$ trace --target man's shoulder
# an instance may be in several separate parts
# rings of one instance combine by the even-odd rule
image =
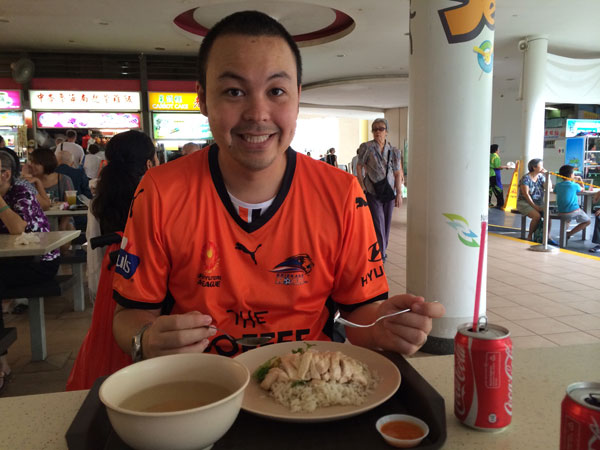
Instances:
[[[197,180],[200,176],[198,172],[204,165],[208,163],[208,147],[191,154],[180,157],[174,160],[160,165],[149,170],[148,172],[155,181],[159,183],[164,183],[180,185],[180,184],[189,185],[193,180]]]

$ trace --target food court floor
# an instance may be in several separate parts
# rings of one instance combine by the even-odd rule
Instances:
[[[528,251],[528,243],[512,238],[491,233],[489,238],[487,296],[489,321],[503,325],[511,331],[514,345],[518,347],[551,347],[600,342],[600,258],[562,250],[557,254],[552,255]],[[11,347],[8,355],[14,376],[2,396],[12,396],[62,391],[79,348],[91,320],[91,305],[82,313],[73,312],[71,292],[67,290],[62,297],[47,298],[45,302],[47,342],[49,357],[45,362],[30,363],[28,313],[19,315],[5,314],[6,325],[18,328],[18,339]],[[406,206],[395,211],[386,268],[391,294],[404,293],[406,284]]]

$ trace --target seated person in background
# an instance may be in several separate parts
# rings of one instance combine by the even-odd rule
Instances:
[[[366,324],[387,313],[408,308],[412,311],[378,323],[374,327],[345,329],[351,343],[370,348],[379,348],[412,354],[425,343],[434,318],[444,315],[443,304],[425,302],[423,298],[407,294],[388,297],[388,288],[369,208],[355,208],[356,201],[365,197],[354,177],[295,151],[290,147],[298,116],[301,86],[301,57],[296,43],[280,23],[260,12],[248,11],[234,13],[213,26],[202,42],[199,54],[198,97],[202,113],[208,117],[215,144],[171,163],[150,170],[141,181],[131,205],[113,285],[117,303],[112,330],[121,349],[132,352],[136,359],[186,352],[211,352],[232,357],[243,349],[232,337],[268,335],[272,342],[333,339],[333,317],[338,308],[345,319]]]
[[[187,155],[195,152],[201,149],[200,145],[196,143],[192,142],[188,142],[182,147],[181,152],[182,155]]]
[[[66,190],[74,190],[73,182],[69,176],[57,173],[55,170],[58,166],[58,162],[53,151],[46,148],[38,148],[31,153],[27,171],[28,173],[23,176],[34,185],[38,192],[38,200],[42,206],[48,204],[47,210],[51,205],[51,199],[60,202],[66,202]]]
[[[31,183],[25,179],[21,177],[21,166],[19,158],[17,154],[11,149],[7,147],[3,147],[5,148],[0,148],[0,152],[4,152],[9,154],[14,161],[15,167],[15,178],[14,185],[18,185],[22,186],[29,191],[35,196],[37,195],[37,191],[35,187]]]
[[[89,187],[89,181],[84,170],[81,168],[75,168],[71,153],[66,151],[59,151],[55,153],[58,165],[55,170],[56,173],[66,175],[71,179],[74,188],[77,192],[77,195],[83,195],[90,199],[93,197]]]
[[[88,152],[85,156],[83,166],[83,168],[88,178],[91,179],[97,178],[99,173],[102,159],[98,155],[100,151],[100,147],[95,143],[91,143],[88,148]]]
[[[20,234],[24,232],[49,232],[49,224],[34,194],[22,186],[15,184],[15,163],[12,157],[6,152],[0,150],[0,234]],[[0,261],[0,299],[4,298],[3,292],[7,288],[50,280],[55,276],[59,266],[59,252],[56,250],[42,256],[37,260],[29,260],[22,262],[8,261],[4,262]],[[0,357],[0,392],[4,388],[4,384],[10,374],[10,369],[4,352]],[[3,326],[2,311],[0,307],[0,330]]]
[[[88,228],[86,234],[88,241],[93,237],[122,232],[125,227],[130,205],[136,188],[145,171],[157,164],[155,149],[151,139],[140,131],[127,131],[116,135],[108,142],[106,153],[109,163],[102,171],[98,184],[97,193],[88,212]],[[98,377],[108,375],[131,363],[131,357],[117,346],[112,333],[113,314],[116,304],[112,297],[112,282],[116,265],[111,260],[111,254],[119,249],[120,242],[115,242],[107,248],[88,249],[88,286],[92,297],[95,301],[91,325],[82,344],[66,386],[67,390],[89,389]]]
[[[66,140],[57,145],[55,152],[62,151],[67,151],[72,154],[74,163],[74,167],[79,167],[82,165],[83,159],[85,155],[83,148],[75,142],[77,138],[77,132],[74,130],[68,130],[66,133]]]
[[[577,193],[583,190],[583,182],[581,176],[573,176],[574,171],[574,167],[570,165],[563,165],[559,170],[559,175],[568,179],[557,183],[554,189],[556,194],[558,210],[560,217],[568,224],[574,219],[578,224],[574,229],[567,231],[565,247],[569,240],[573,235],[589,226],[591,222],[588,216],[579,206]]]
[[[600,253],[600,207],[594,213],[595,217],[594,232],[593,231],[592,243],[598,244],[588,250],[591,252],[594,253]],[[593,204],[600,201],[600,190],[593,196]]]
[[[531,222],[527,239],[531,241],[541,219],[543,211],[544,189],[546,178],[544,174],[546,172],[544,168],[542,159],[535,158],[529,161],[528,166],[529,172],[522,177],[519,183],[519,191],[517,203],[517,210],[523,215],[531,218]]]

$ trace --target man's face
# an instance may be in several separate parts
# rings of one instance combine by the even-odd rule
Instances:
[[[296,63],[292,52],[285,40],[278,37],[264,36],[225,35],[217,38],[213,45],[207,62],[206,91],[198,86],[198,96],[202,112],[208,117],[213,136],[220,149],[220,162],[226,166],[237,166],[247,170],[258,171],[269,167],[278,157],[282,157],[291,142],[294,135],[299,106],[300,89],[297,83]]]

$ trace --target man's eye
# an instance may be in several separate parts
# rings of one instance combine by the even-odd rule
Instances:
[[[283,89],[279,88],[274,88],[270,90],[271,94],[272,95],[276,96],[280,96],[284,94],[285,92]]]
[[[235,97],[239,97],[243,95],[243,93],[240,89],[232,88],[230,89],[229,89],[225,92],[230,96]]]

